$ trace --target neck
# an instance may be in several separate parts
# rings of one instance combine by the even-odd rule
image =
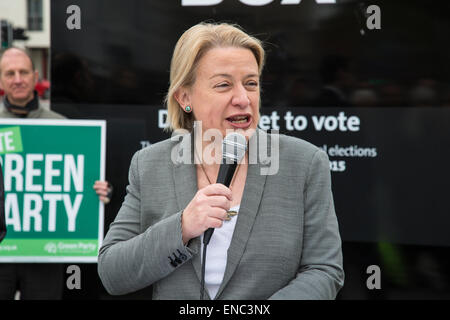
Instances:
[[[8,99],[11,105],[13,105],[17,107],[21,107],[25,108],[25,107],[29,102],[33,100],[34,96],[33,94],[32,96],[28,98],[25,100],[16,100],[10,99],[8,96]]]
[[[201,136],[196,136],[196,141],[194,142],[195,150],[194,149],[195,157],[195,163],[197,164],[201,163],[205,166],[212,167],[219,166],[222,161],[222,143],[218,141],[203,141]]]
[[[211,183],[214,183],[215,179],[211,179],[210,177],[217,177],[218,172],[220,167],[221,159],[221,151],[220,153],[220,157],[216,158],[215,149],[211,149],[211,147],[207,144],[202,146],[202,148],[196,147],[199,145],[196,145],[195,156],[195,164],[205,172],[207,176]]]
[[[12,113],[21,116],[26,116],[30,111],[38,109],[38,101],[36,93],[34,93],[32,97],[22,101],[12,100],[10,100],[8,96],[5,97],[4,106]]]
[[[204,160],[202,162],[197,153],[196,154],[195,159],[197,166],[197,170],[203,174],[208,181],[209,185],[215,183],[220,169],[221,163],[222,162],[216,163],[217,162],[209,163]],[[248,163],[248,154],[246,151],[244,158],[238,164],[237,168],[235,172],[236,177],[239,170],[239,168],[243,166],[246,167]]]

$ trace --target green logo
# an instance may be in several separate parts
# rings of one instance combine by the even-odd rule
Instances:
[[[12,127],[0,129],[0,154],[13,153],[17,153],[23,151],[22,141],[20,127],[16,126],[17,127]]]

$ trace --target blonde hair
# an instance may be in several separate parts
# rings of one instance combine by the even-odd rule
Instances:
[[[261,41],[243,31],[238,25],[225,23],[202,23],[193,26],[183,33],[176,44],[171,61],[170,74],[170,85],[164,101],[168,111],[168,125],[165,130],[172,130],[183,129],[192,130],[194,119],[193,114],[184,112],[175,98],[175,94],[179,88],[183,87],[190,88],[194,83],[198,64],[203,55],[210,49],[218,47],[235,47],[248,49],[254,54],[258,67],[259,75],[261,75],[264,64],[265,53]]]

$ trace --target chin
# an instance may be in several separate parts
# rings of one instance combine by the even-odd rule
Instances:
[[[224,133],[224,137],[228,134],[232,132],[236,132],[241,134],[245,136],[247,139],[253,135],[256,130],[256,127],[254,126],[249,126],[251,127],[243,128],[238,128],[230,127],[232,128],[227,128]]]
[[[28,95],[30,94],[26,95],[24,94],[22,95],[11,95],[11,100],[18,101],[18,102],[29,101],[33,99],[33,95]]]

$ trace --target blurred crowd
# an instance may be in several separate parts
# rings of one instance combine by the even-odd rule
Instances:
[[[403,81],[398,81],[390,79],[360,79],[351,62],[348,58],[340,55],[329,55],[322,59],[317,73],[319,78],[316,82],[301,76],[292,76],[288,73],[282,76],[287,79],[288,85],[279,88],[281,93],[270,103],[276,106],[301,107],[315,106],[323,107],[450,107],[450,83],[445,84],[431,77],[425,77]],[[269,85],[278,82],[274,79],[279,75],[274,75],[266,80]],[[300,71],[294,74],[301,74]]]

